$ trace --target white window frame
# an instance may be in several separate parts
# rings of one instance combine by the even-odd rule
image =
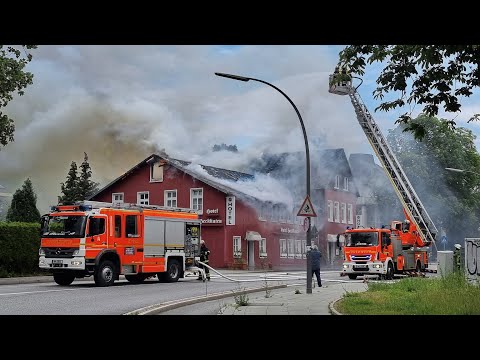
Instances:
[[[190,208],[196,210],[199,215],[203,214],[203,188],[191,188],[190,191]],[[194,192],[196,191],[200,191],[201,193],[201,195],[200,196],[196,195],[194,197]],[[194,202],[194,198],[195,199],[197,200],[197,204],[195,206]],[[200,205],[199,203],[198,199],[201,199]]]
[[[241,236],[233,236],[233,257],[235,258],[239,258],[242,256],[241,243]]]
[[[347,203],[347,218],[348,224],[353,224],[353,205],[349,203],[348,205]]]
[[[342,188],[346,191],[350,190],[349,189],[349,179],[348,177],[344,177],[344,188]]]
[[[164,170],[163,164],[159,161],[156,162],[151,164],[150,169],[150,181],[151,183],[156,182],[163,182]],[[157,164],[160,168],[161,166],[161,178],[154,178],[153,175],[154,168]]]
[[[287,239],[287,248],[288,258],[294,258],[295,256],[295,246],[294,239]]]
[[[177,196],[177,189],[174,189],[170,190],[165,190],[164,193],[164,206],[171,207],[178,207]],[[173,196],[169,198],[167,196],[168,193],[174,193],[175,196]],[[171,202],[175,201],[175,205],[173,206],[172,204],[168,205],[168,201],[172,201]]]
[[[266,204],[262,204],[259,209],[258,216],[258,220],[261,221],[266,221],[267,219],[267,215],[266,217],[267,211],[267,206]]]
[[[266,238],[261,238],[261,239],[259,243],[259,254],[260,258],[264,258],[267,257],[266,242]]]
[[[302,244],[301,240],[297,240],[296,238],[295,243],[295,258],[300,259],[302,258]]]
[[[140,191],[142,192],[137,192],[137,204],[148,205],[149,205],[149,191]],[[142,195],[146,195],[146,199],[141,199]]]
[[[286,239],[281,239],[279,240],[280,252],[280,258],[287,258],[288,254],[287,247]]]
[[[333,222],[334,221],[333,210],[333,202],[332,200],[328,200],[327,202],[327,206],[328,220],[329,222]]]
[[[112,204],[121,203],[125,202],[124,201],[124,193],[122,192],[120,193],[112,193]],[[116,200],[115,197],[119,195],[121,195],[121,200]]]
[[[341,212],[340,210],[341,218],[341,223],[345,223],[346,225],[347,221],[346,207],[346,203],[341,203]]]
[[[336,175],[335,180],[335,184],[334,189],[339,189],[340,187],[340,175]]]
[[[334,204],[334,222],[339,223],[340,223],[340,206],[338,201],[335,201]]]
[[[306,255],[307,251],[306,246],[306,240],[301,240],[302,242],[302,252],[303,250],[302,257],[304,259],[306,259]]]

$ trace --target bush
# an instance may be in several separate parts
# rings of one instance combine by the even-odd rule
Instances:
[[[40,245],[40,224],[36,223],[10,222],[0,222],[0,277],[18,276],[30,275],[40,273],[38,265],[38,252]]]

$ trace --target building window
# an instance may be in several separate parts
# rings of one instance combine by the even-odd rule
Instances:
[[[203,214],[203,189],[201,188],[193,188],[191,189],[190,190],[190,207],[195,210],[196,210],[198,214]]]
[[[336,175],[335,180],[335,184],[334,189],[339,189],[340,187],[340,176],[338,175]]]
[[[258,220],[261,221],[266,221],[267,206],[264,204],[262,204],[258,212]]]
[[[332,200],[328,200],[327,205],[328,220],[329,222],[333,222],[333,202]]]
[[[279,243],[280,245],[280,257],[282,258],[286,258],[287,256],[287,248],[286,239],[280,239]]]
[[[348,177],[344,177],[344,190],[347,191],[349,190],[349,181]]]
[[[347,222],[346,213],[346,205],[345,203],[341,203],[341,223],[345,223]]]
[[[241,249],[241,236],[233,236],[233,255],[236,259],[237,258],[241,257],[242,254]]]
[[[163,172],[164,166],[163,168],[164,163],[162,161],[158,161],[158,162],[152,164],[150,168],[150,182],[162,182],[163,180]]]
[[[302,244],[301,240],[295,240],[295,247],[296,251],[295,252],[295,258],[297,258],[301,259],[302,257]]]
[[[305,259],[306,259],[306,255],[307,251],[306,246],[306,240],[301,240],[302,244],[302,258]]]
[[[149,192],[147,191],[145,192],[137,192],[137,204],[145,205],[149,205]]]
[[[164,202],[165,206],[170,207],[177,207],[177,190],[165,190],[164,195]]]
[[[347,204],[347,214],[348,224],[353,224],[353,205],[351,204]]]
[[[266,238],[262,238],[259,243],[259,252],[260,252],[259,256],[262,257],[267,257],[266,242]]]
[[[287,239],[287,244],[288,250],[287,248],[288,254],[288,258],[293,258],[295,257],[294,240],[295,239]]]
[[[125,231],[126,237],[137,237],[139,236],[138,227],[138,216],[136,215],[127,215],[126,218],[126,226]]]
[[[124,193],[112,193],[112,202],[115,206],[115,204],[119,204],[124,202]]]
[[[286,223],[287,217],[286,209],[284,207],[280,208],[279,206],[279,222],[282,223]]]
[[[271,221],[274,222],[278,222],[279,220],[280,215],[280,210],[279,205],[273,205]]]
[[[339,208],[339,202],[334,202],[334,222],[339,223],[340,223]]]

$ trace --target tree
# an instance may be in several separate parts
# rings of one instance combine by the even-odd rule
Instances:
[[[405,130],[406,125],[402,124],[388,133],[387,140],[415,190],[439,231],[441,227],[445,228],[449,234],[448,238],[453,243],[462,241],[466,237],[477,234],[480,199],[480,155],[476,150],[474,142],[476,137],[471,131],[461,127],[453,129],[446,123],[448,121],[421,115],[411,121],[414,125],[423,126],[425,130],[425,134],[421,142]],[[457,168],[472,171],[468,173],[457,173],[446,171],[445,167]]]
[[[460,101],[462,96],[469,97],[480,84],[480,45],[350,45],[340,52],[339,66],[348,68],[352,74],[364,75],[365,65],[377,62],[386,63],[376,81],[377,87],[373,94],[374,98],[383,100],[387,93],[396,92],[398,96],[396,100],[382,102],[375,110],[388,111],[397,108],[402,108],[408,104],[413,105],[420,104],[424,106],[421,112],[430,117],[437,116],[441,106],[448,113],[456,113],[460,111],[461,107]],[[411,114],[412,108],[397,119],[396,123],[407,125],[402,129],[412,132],[417,139],[422,139],[426,133],[425,124],[412,121]],[[452,130],[456,125],[455,120],[449,120],[445,122]],[[480,114],[474,114],[469,121],[480,120]]]
[[[228,151],[236,153],[238,152],[238,149],[236,145],[227,145],[224,143],[220,144],[222,145],[216,144],[214,145],[212,149],[213,152],[224,151]]]
[[[90,165],[88,161],[88,157],[87,153],[84,153],[84,160],[80,167],[80,175],[78,175],[78,170],[76,162],[72,161],[70,169],[68,173],[66,182],[61,184],[61,188],[63,195],[58,197],[58,201],[63,203],[70,202],[81,201],[87,199],[97,191],[98,183],[94,182],[90,180],[92,173]]]
[[[77,173],[77,165],[75,161],[72,161],[70,169],[68,173],[66,182],[61,184],[61,190],[64,196],[59,196],[58,199],[59,203],[73,202],[79,200],[80,200],[78,189],[78,183],[79,181]]]
[[[36,206],[37,197],[33,189],[31,180],[27,178],[24,183],[21,189],[17,189],[13,196],[11,204],[7,212],[7,220],[12,222],[16,221],[21,222],[40,222],[40,215],[39,211]]]
[[[24,88],[33,83],[33,74],[29,72],[24,71],[24,67],[32,60],[32,55],[26,51],[38,47],[34,45],[22,45],[23,52],[10,46],[5,49],[4,45],[0,45],[0,109],[8,104],[9,101],[13,99],[13,93],[16,91],[19,96],[24,94]],[[14,141],[14,132],[15,128],[13,119],[0,111],[0,144],[4,146],[9,142]]]
[[[78,180],[78,191],[80,200],[84,200],[90,198],[98,189],[99,184],[90,180],[92,172],[90,165],[88,162],[88,157],[87,153],[84,153],[84,160],[80,167],[81,171],[80,176]]]

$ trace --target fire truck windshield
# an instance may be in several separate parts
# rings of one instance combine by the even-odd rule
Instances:
[[[85,234],[86,216],[73,215],[65,216],[49,216],[44,225],[42,229],[42,237],[50,238],[61,237],[73,237],[77,238],[80,237],[84,237]]]
[[[346,246],[352,247],[363,246],[374,246],[378,245],[378,233],[376,232],[356,232],[352,233],[346,234]]]

